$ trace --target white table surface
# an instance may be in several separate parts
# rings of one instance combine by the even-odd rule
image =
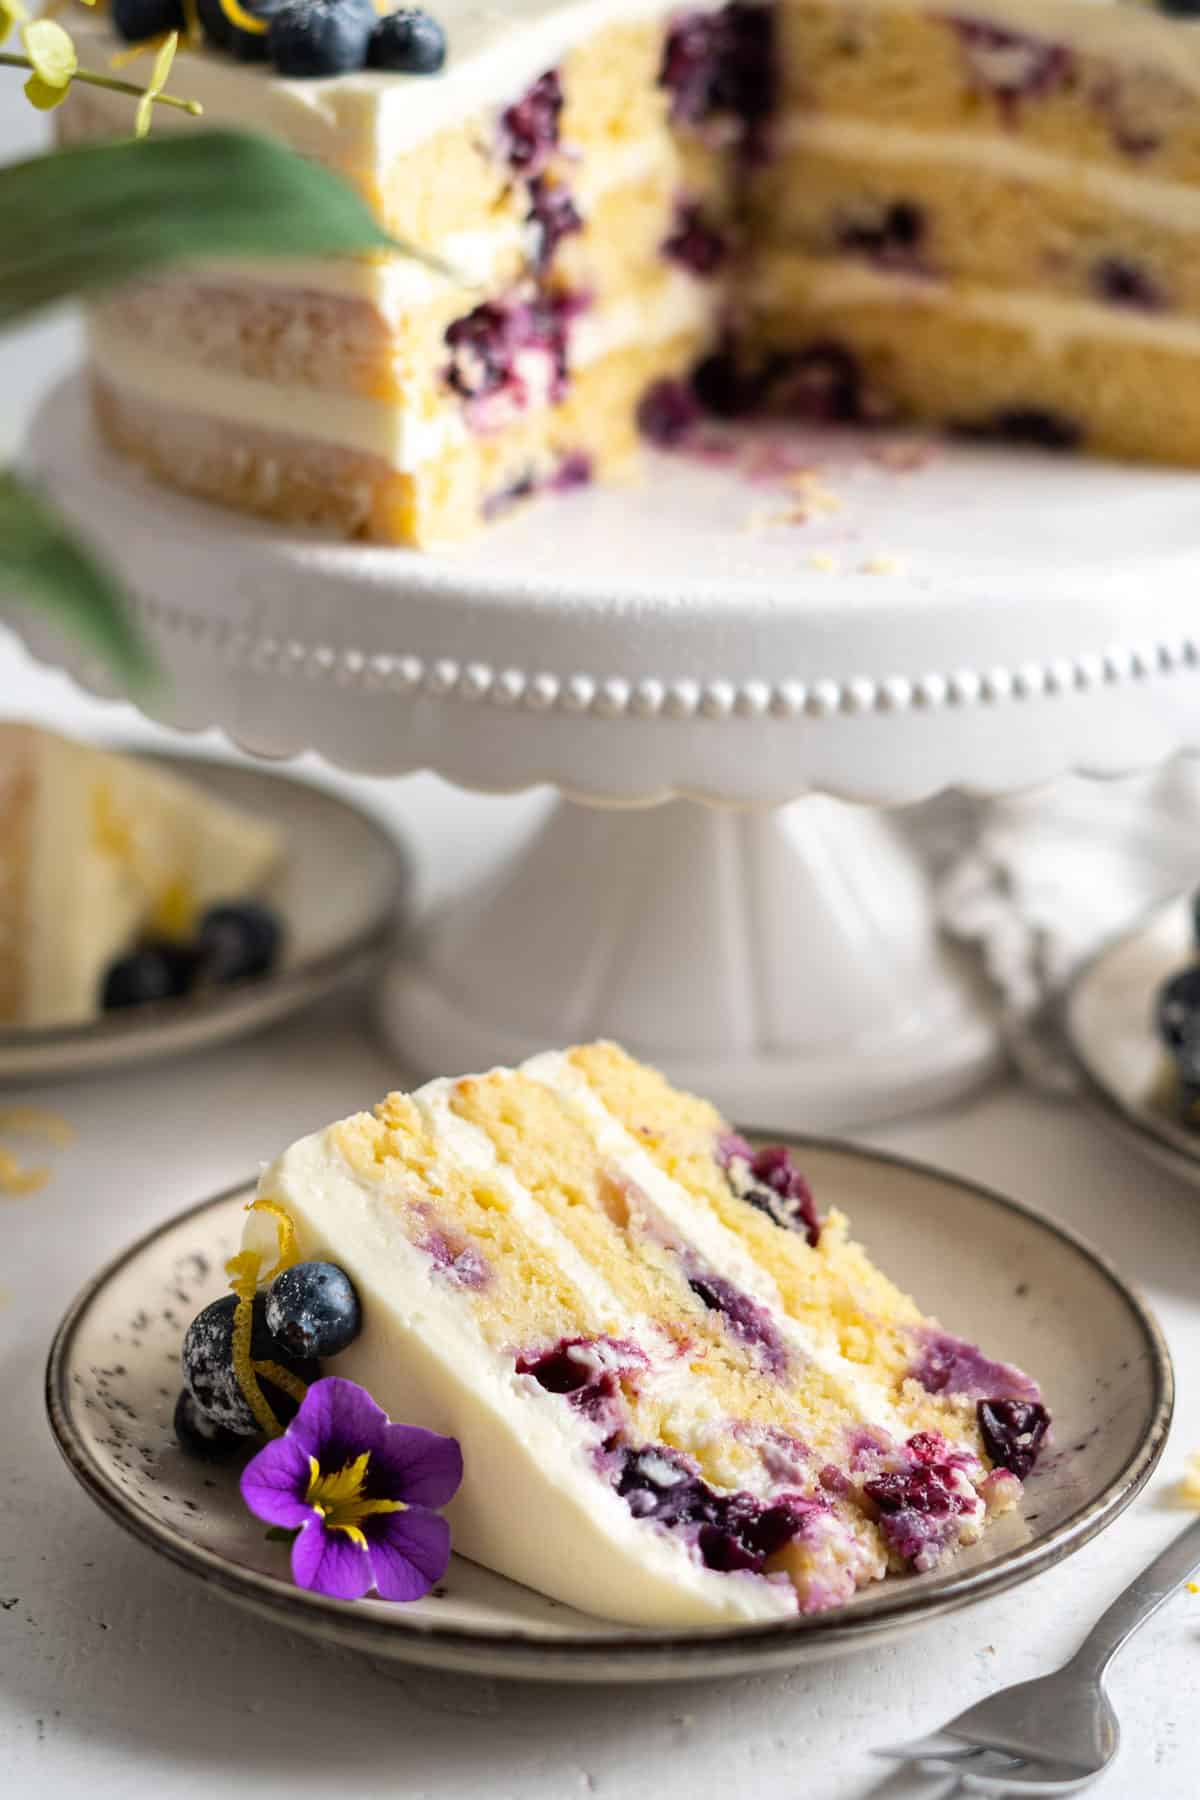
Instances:
[[[93,1507],[59,1462],[43,1419],[40,1382],[48,1340],[60,1313],[97,1264],[157,1218],[250,1173],[292,1137],[374,1097],[403,1076],[350,1008],[335,1006],[234,1048],[111,1079],[48,1088],[28,1097],[63,1111],[78,1133],[43,1194],[0,1201],[0,1794],[43,1799],[326,1800],[336,1794],[445,1800],[562,1800],[594,1793],[612,1800],[901,1800],[945,1796],[948,1784],[886,1773],[868,1747],[925,1731],[998,1685],[1053,1668],[1099,1611],[1185,1521],[1169,1497],[1188,1449],[1200,1446],[1200,1199],[1101,1134],[1082,1114],[1001,1085],[963,1107],[874,1133],[874,1141],[980,1177],[1046,1209],[1089,1236],[1147,1289],[1171,1338],[1179,1380],[1177,1423],[1160,1472],[1133,1511],[1070,1562],[1033,1583],[884,1649],[787,1675],[734,1683],[640,1690],[537,1689],[381,1670],[242,1617],[137,1546]],[[1200,1697],[1200,1599],[1180,1595],[1133,1644],[1111,1679],[1126,1744],[1117,1769],[1091,1792],[1118,1800],[1193,1800],[1199,1786],[1195,1716]],[[543,799],[481,800],[420,777],[359,788],[412,838],[423,857],[422,899],[428,904],[538,815]],[[0,713],[29,715],[73,729],[163,739],[125,713],[85,701],[0,636]],[[13,445],[33,398],[73,352],[74,328],[57,321],[0,346],[0,451]],[[37,132],[13,84],[0,103],[0,158],[29,150]]]

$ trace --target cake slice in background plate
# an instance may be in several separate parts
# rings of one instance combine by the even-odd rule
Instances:
[[[1034,1381],[944,1332],[872,1265],[835,1211],[822,1218],[788,1150],[753,1150],[707,1103],[677,1091],[614,1045],[602,1043],[536,1057],[517,1069],[430,1083],[297,1142],[264,1173],[259,1192],[292,1219],[299,1258],[331,1261],[347,1272],[361,1300],[363,1332],[338,1359],[338,1371],[363,1384],[392,1417],[455,1436],[463,1448],[465,1479],[449,1513],[458,1552],[589,1613],[654,1627],[761,1621],[837,1607],[865,1584],[936,1566],[1016,1503],[1049,1424]],[[245,1246],[274,1262],[273,1218],[252,1215]]]
[[[258,890],[282,857],[282,838],[273,826],[207,794],[191,782],[145,762],[80,744],[29,724],[0,722],[0,1027],[75,1024],[92,1018],[101,1010],[106,974],[144,935],[184,944],[207,908],[220,901],[242,900]]]

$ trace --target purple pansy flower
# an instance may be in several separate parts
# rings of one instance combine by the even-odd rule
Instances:
[[[340,1599],[359,1599],[374,1587],[383,1600],[409,1601],[422,1597],[445,1572],[450,1552],[450,1527],[434,1509],[447,1503],[460,1485],[464,1465],[457,1440],[420,1428],[392,1422],[364,1389],[348,1379],[332,1377],[313,1382],[284,1435],[271,1441],[247,1464],[241,1479],[241,1495],[252,1513],[276,1527],[297,1532],[292,1547],[292,1574],[298,1585]]]

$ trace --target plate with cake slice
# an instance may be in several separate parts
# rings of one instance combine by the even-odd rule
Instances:
[[[214,1044],[276,1020],[364,971],[387,945],[407,882],[408,865],[402,849],[372,820],[333,795],[280,775],[195,757],[120,753],[79,743],[29,724],[0,722],[0,1081],[69,1076]]]
[[[1161,904],[1091,956],[1075,977],[1060,1007],[1060,1036],[1084,1096],[1099,1116],[1135,1148],[1190,1183],[1200,1183],[1200,924],[1195,895],[1181,895]]]
[[[998,1193],[928,1167],[829,1141],[743,1133],[613,1045],[599,1042],[389,1097],[287,1148],[252,1186],[223,1194],[158,1227],[105,1269],[71,1307],[50,1352],[49,1421],[67,1463],[94,1500],[144,1543],[245,1608],[371,1655],[471,1672],[550,1679],[672,1679],[776,1667],[870,1644],[1038,1574],[1108,1526],[1147,1481],[1164,1445],[1174,1395],[1170,1358],[1155,1319],[1113,1268],[1066,1230]]]

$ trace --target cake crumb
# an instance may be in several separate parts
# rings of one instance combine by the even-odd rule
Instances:
[[[820,551],[812,554],[808,559],[808,566],[819,572],[832,574],[838,572],[840,566],[838,557],[833,553],[828,551]]]
[[[1178,1495],[1182,1502],[1191,1507],[1200,1508],[1200,1451],[1189,1455],[1185,1461],[1185,1473],[1178,1485]]]
[[[926,466],[936,455],[936,444],[930,439],[900,439],[885,443],[869,452],[871,459],[879,465],[892,471],[902,473],[911,472]]]
[[[877,553],[864,560],[860,566],[860,572],[873,575],[896,575],[905,572],[906,564],[903,558],[890,553]]]
[[[1200,1583],[1191,1581],[1186,1584],[1186,1588],[1189,1593],[1193,1595],[1200,1595]]]
[[[802,468],[787,477],[784,484],[798,496],[798,509],[806,516],[826,516],[840,512],[844,506],[843,498],[823,481],[818,471]]]

